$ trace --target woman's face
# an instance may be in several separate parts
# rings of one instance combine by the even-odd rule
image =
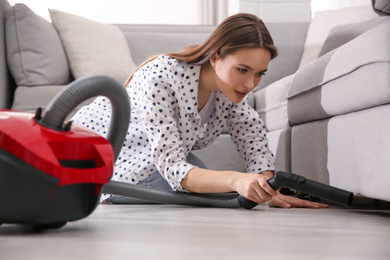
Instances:
[[[240,103],[246,95],[256,87],[267,70],[271,57],[271,55],[269,51],[263,48],[244,48],[238,50],[231,54],[229,54],[222,58],[220,58],[216,55],[211,58],[210,61],[215,70],[215,82],[219,90],[223,92],[226,97],[233,103]]]

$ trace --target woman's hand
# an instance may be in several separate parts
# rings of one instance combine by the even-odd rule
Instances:
[[[295,207],[316,208],[316,209],[323,208],[328,208],[327,204],[313,202],[305,200],[304,200],[294,197],[284,195],[277,191],[278,195],[277,196],[272,198],[268,203],[269,206],[272,207],[290,208]]]
[[[234,190],[238,192],[242,196],[257,203],[263,203],[271,200],[279,194],[271,188],[267,181],[267,180],[273,176],[273,172],[264,172],[260,174],[248,173],[241,173],[238,177],[235,182],[235,186]]]
[[[263,203],[268,201],[268,206],[273,207],[290,208],[294,207],[317,208],[328,208],[328,205],[309,201],[300,199],[295,197],[287,196],[282,194],[278,191],[273,190],[266,181],[274,175],[272,172],[267,171],[260,174],[245,174],[240,176],[241,180],[242,180],[241,185],[238,185],[237,192],[241,195],[249,199],[258,203]]]

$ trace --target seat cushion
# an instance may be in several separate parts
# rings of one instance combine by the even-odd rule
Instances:
[[[267,131],[272,131],[282,129],[288,126],[287,107],[287,95],[289,86],[292,79],[294,75],[290,75],[279,80],[273,83],[266,87],[259,90],[254,93],[255,99],[255,106],[257,111],[264,121],[267,129]]]
[[[288,110],[289,123],[291,126],[302,123],[326,118],[337,115],[344,114],[388,103],[390,102],[390,45],[388,44],[390,41],[390,19],[388,19],[344,45],[330,52],[319,58],[312,63],[303,67],[298,71],[292,81],[289,89],[287,106]]]
[[[45,110],[49,102],[61,91],[67,86],[65,85],[49,85],[45,86],[37,86],[33,87],[27,86],[18,86],[15,91],[14,96],[14,101],[12,107],[13,110],[28,112],[34,113],[39,107]],[[68,116],[69,118],[79,109],[83,106],[92,102],[95,98],[91,98],[76,106]]]
[[[278,130],[272,131],[267,133],[267,137],[269,144],[270,149],[273,153],[275,157],[275,166],[277,171],[291,172],[291,128],[286,128]]]

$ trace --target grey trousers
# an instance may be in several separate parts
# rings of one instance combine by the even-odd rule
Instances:
[[[145,179],[138,183],[137,185],[148,187],[161,190],[172,191],[171,187],[158,171],[156,171]],[[123,196],[117,195],[113,195],[107,199],[103,202],[114,204],[156,204],[150,201],[134,198]],[[187,162],[193,165],[197,166],[201,168],[206,168],[205,164],[201,161],[198,157],[191,153],[189,153],[187,157]]]

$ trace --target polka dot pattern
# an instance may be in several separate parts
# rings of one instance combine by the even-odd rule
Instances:
[[[273,154],[269,151],[263,122],[256,112],[249,106],[245,100],[239,104],[233,104],[219,90],[216,94],[215,101],[215,108],[206,123],[202,125],[200,116],[197,110],[197,97],[200,66],[196,66],[165,56],[161,56],[148,63],[136,72],[127,89],[131,103],[131,120],[126,138],[114,169],[113,179],[136,184],[154,172],[158,170],[174,190],[183,190],[180,183],[191,168],[196,167],[186,162],[186,157],[191,150],[202,149],[214,141],[221,133],[224,127],[228,126],[233,140],[246,163],[249,172],[257,172],[274,169]],[[80,109],[72,119],[76,122],[106,137],[110,123],[111,109],[110,101],[104,97],[97,97],[93,103]]]
[[[227,123],[230,135],[235,144],[236,148],[240,153],[246,164],[247,170],[248,172],[257,173],[268,170],[274,170],[275,167],[274,162],[274,156],[270,150],[269,151],[268,141],[266,137],[266,130],[265,125],[262,120],[254,109],[248,109],[249,105],[244,106],[240,103],[232,108],[229,115]]]

